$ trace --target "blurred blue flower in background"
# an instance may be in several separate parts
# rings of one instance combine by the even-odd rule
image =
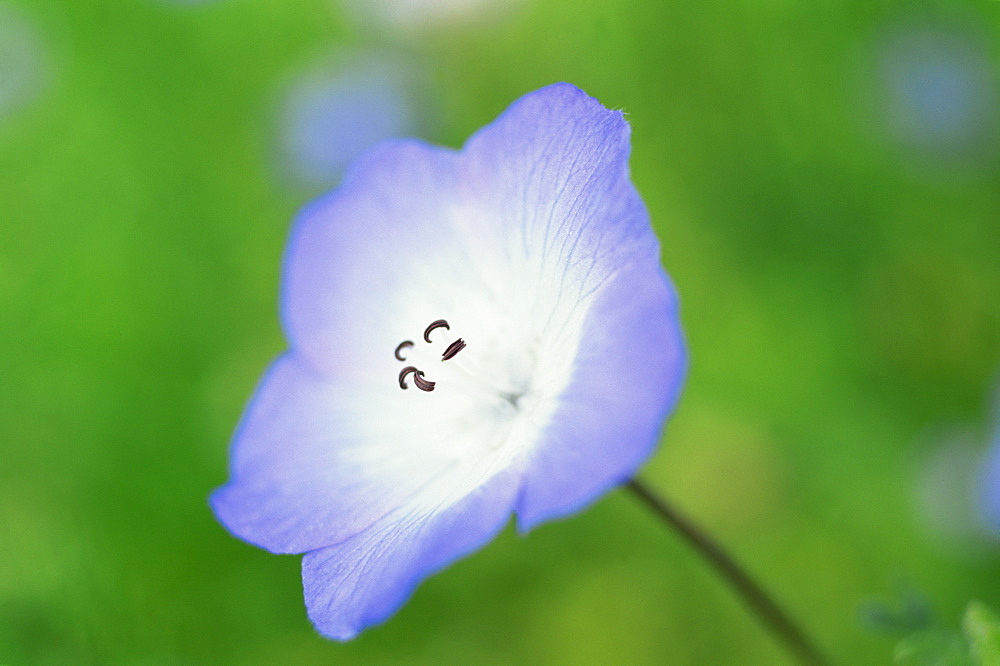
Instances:
[[[941,553],[955,559],[974,561],[990,555],[994,549],[988,532],[977,515],[977,479],[982,470],[983,461],[981,445],[971,432],[961,429],[935,433],[928,437],[929,442],[917,459],[917,479],[914,487],[917,519],[926,540]]]
[[[884,109],[890,130],[904,145],[936,153],[961,153],[978,152],[995,145],[998,106],[997,73],[986,44],[973,29],[929,24],[898,29],[885,40],[881,68],[881,85],[884,97]]]
[[[915,487],[918,518],[929,541],[942,552],[956,559],[975,561],[995,557],[997,544],[1000,540],[1000,410],[995,410],[992,421],[992,442],[984,453],[980,428],[954,428],[932,433],[924,439],[929,442],[918,461],[918,478]],[[993,402],[1000,407],[1000,399]]]
[[[46,59],[43,45],[35,28],[28,19],[8,4],[0,4],[0,121],[20,109],[30,104],[43,89],[47,75],[46,68]]]
[[[347,10],[363,21],[375,23],[399,30],[418,30],[435,26],[443,26],[459,24],[468,25],[475,23],[485,23],[501,17],[521,4],[521,0],[343,0]]]
[[[995,533],[1000,534],[1000,432],[998,432],[985,459],[982,471],[982,479],[980,487],[980,509],[983,520]]]
[[[338,181],[351,161],[364,151],[382,140],[419,134],[420,124],[414,89],[415,75],[402,63],[388,55],[369,53],[344,57],[334,64],[328,62],[308,69],[297,77],[288,88],[279,119],[280,142],[284,161],[294,178],[307,184],[330,186]]]
[[[230,481],[211,497],[219,520],[237,536],[277,553],[303,553],[303,584],[309,616],[322,634],[343,641],[396,612],[422,579],[491,540],[516,512],[521,530],[579,510],[633,475],[650,454],[683,382],[685,359],[675,295],[659,263],[659,247],[644,206],[629,178],[629,128],[620,111],[611,111],[573,86],[560,83],[525,96],[456,152],[413,141],[388,142],[368,153],[351,169],[340,189],[310,205],[299,217],[286,252],[282,298],[283,323],[292,349],[276,361],[260,384],[232,443]]]
[[[991,445],[984,458],[982,464],[978,487],[978,504],[979,514],[983,524],[988,528],[995,538],[1000,539],[1000,390],[994,401],[995,409],[993,417],[993,429]]]

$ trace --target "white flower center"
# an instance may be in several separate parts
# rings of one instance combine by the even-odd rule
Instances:
[[[464,339],[445,319],[432,321],[421,334],[400,342],[392,352],[399,367],[399,376],[385,381],[398,380],[398,389],[414,394],[406,397],[421,402],[421,410],[430,410],[441,416],[450,414],[452,424],[465,423],[469,431],[490,430],[485,450],[516,442],[523,445],[535,439],[550,417],[556,403],[552,390],[558,391],[561,387],[539,385],[538,340],[516,341],[500,353],[488,347],[493,341],[483,341],[477,338]],[[429,394],[429,403],[421,400],[421,392]]]
[[[460,389],[465,394],[486,394],[500,397],[515,408],[530,386],[530,376],[516,377],[489,374],[487,369],[476,366],[474,354],[461,354],[469,344],[461,337],[447,336],[451,327],[445,319],[439,319],[429,324],[418,342],[406,339],[395,348],[394,356],[401,364],[405,364],[398,376],[399,387],[404,390],[414,387],[424,392],[433,392],[442,377],[446,378],[445,382]]]

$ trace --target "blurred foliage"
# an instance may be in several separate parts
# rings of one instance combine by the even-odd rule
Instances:
[[[1000,663],[1000,620],[993,611],[981,603],[973,601],[969,604],[962,618],[961,631],[928,625],[908,635],[899,642],[894,651],[894,661],[899,664],[907,664],[925,666],[993,666]]]
[[[296,557],[275,557],[232,538],[213,520],[205,497],[226,478],[227,441],[259,374],[284,345],[275,311],[282,246],[295,210],[317,191],[284,178],[275,151],[280,96],[288,78],[335,49],[392,51],[421,70],[429,139],[455,147],[519,95],[557,80],[573,81],[610,107],[626,109],[634,131],[633,174],[663,242],[663,261],[680,291],[692,365],[684,397],[644,475],[705,524],[787,605],[839,664],[887,663],[895,641],[858,623],[857,608],[902,575],[931,600],[944,626],[956,626],[970,598],[1000,607],[1000,558],[995,541],[941,549],[913,503],[919,467],[937,445],[936,430],[958,425],[987,443],[987,401],[1000,364],[1000,167],[997,120],[999,2],[730,0],[709,4],[691,1],[527,0],[492,20],[402,28],[359,19],[329,0],[0,0],[0,9],[34,31],[37,50],[12,52],[24,35],[0,20],[0,87],[28,66],[36,84],[17,86],[18,102],[0,105],[0,433],[0,663],[72,663],[784,663],[785,655],[690,551],[620,491],[580,515],[520,537],[512,533],[425,583],[397,617],[344,646],[319,639],[304,616]],[[973,615],[965,627],[977,638],[996,631]]]
[[[962,619],[962,627],[970,645],[970,652],[981,664],[1000,664],[1000,619],[993,610],[978,602],[971,602]]]

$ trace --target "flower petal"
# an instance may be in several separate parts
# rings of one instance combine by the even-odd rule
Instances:
[[[517,506],[519,529],[525,531],[546,520],[575,512],[614,486],[630,479],[656,446],[664,418],[676,402],[685,372],[686,358],[677,315],[677,300],[660,267],[645,263],[625,268],[606,284],[589,311],[573,377],[539,447],[529,461],[523,491]]]
[[[368,530],[343,543],[306,554],[303,559],[303,584],[309,617],[322,635],[339,640],[348,640],[367,627],[387,619],[408,599],[419,582],[457,559],[477,549],[493,538],[508,521],[518,487],[519,470],[508,468],[482,484],[459,502],[443,509],[424,513],[410,509],[401,510]]]
[[[357,392],[345,391],[344,385],[316,374],[297,356],[287,355],[277,361],[261,383],[233,440],[230,481],[214,493],[210,501],[220,521],[238,537],[277,553],[299,553],[340,542],[362,531],[421,491],[439,483],[446,472],[458,472],[456,451],[428,443],[422,433],[430,432],[425,424],[378,413],[362,386]],[[432,434],[446,440],[457,440],[447,422]],[[455,481],[446,479],[445,487],[454,486]],[[391,397],[404,393],[396,388]]]
[[[482,211],[501,211],[491,219],[510,239],[505,243],[519,248],[524,258],[542,257],[545,262],[559,267],[562,276],[583,283],[583,292],[602,279],[601,273],[640,257],[658,259],[658,243],[651,231],[645,210],[629,178],[628,166],[630,129],[620,111],[612,111],[574,86],[563,83],[549,86],[517,100],[495,121],[470,138],[462,152],[462,194],[473,193]]]
[[[394,337],[400,331],[419,331],[440,314],[425,321],[419,318],[435,310],[433,302],[441,297],[441,275],[431,271],[450,235],[456,153],[414,141],[390,141],[368,152],[348,174],[342,187],[306,208],[297,219],[285,258],[283,284],[283,322],[292,347],[317,368],[346,380],[365,379],[371,369],[381,366],[401,339]]]
[[[497,236],[487,241],[519,259],[525,266],[508,272],[521,301],[535,301],[528,312],[541,339],[557,342],[543,346],[548,356],[566,355],[565,376],[558,406],[532,454],[518,508],[519,526],[525,530],[545,520],[573,512],[633,474],[655,446],[663,419],[676,399],[686,367],[675,297],[659,264],[659,247],[643,204],[629,178],[629,128],[620,112],[612,111],[570,84],[555,84],[516,101],[499,119],[472,137],[463,152],[460,190],[481,196],[483,209],[505,212],[496,219]]]

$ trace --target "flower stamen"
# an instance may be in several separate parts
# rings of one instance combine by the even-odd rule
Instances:
[[[428,392],[433,391],[435,387],[435,382],[423,379],[424,372],[418,371],[414,375],[414,383],[418,389]]]
[[[400,371],[398,379],[400,388],[404,390],[409,388],[406,382],[407,376],[412,375],[412,383],[419,389],[427,392],[434,391],[435,383],[424,378],[424,372],[411,364]],[[442,355],[442,362],[453,358],[463,349],[467,346],[464,339],[460,338],[449,344]],[[438,319],[428,325],[423,334],[423,338],[427,343],[431,343],[430,333],[438,328],[451,329],[446,319]],[[414,342],[410,340],[404,340],[398,344],[394,351],[394,357],[401,362],[406,362],[407,356],[402,355],[404,351],[414,348]],[[418,363],[423,356],[419,353],[415,359]]]
[[[431,342],[429,335],[432,331],[438,328],[445,328],[446,330],[450,330],[450,327],[447,321],[442,319],[436,320],[428,325],[424,332],[423,337],[426,342],[429,343]]]
[[[423,379],[424,373],[413,366],[408,366],[399,373],[399,382],[400,388],[406,390],[408,387],[405,382],[406,376],[412,373],[414,383],[418,389],[428,392],[433,391],[435,386],[435,382],[430,381]]]
[[[454,357],[463,349],[467,346],[465,342],[461,337],[448,346],[442,355],[442,361],[446,361]]]
[[[395,358],[400,361],[405,361],[405,358],[401,356],[401,351],[404,349],[410,348],[414,346],[413,341],[405,340],[398,345],[395,350],[394,353]]]

